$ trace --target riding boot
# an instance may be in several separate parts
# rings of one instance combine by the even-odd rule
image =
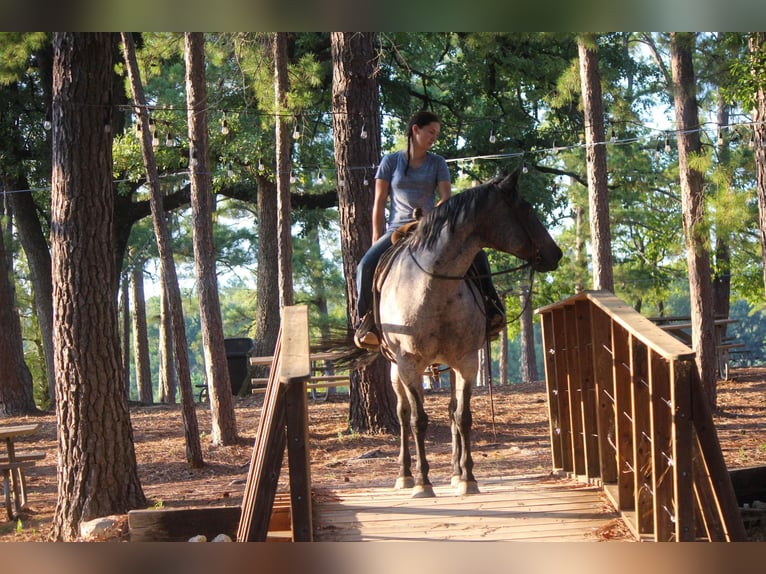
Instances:
[[[356,329],[354,337],[354,343],[359,348],[371,351],[378,351],[380,344],[380,339],[374,317],[372,312],[367,312],[362,319]]]

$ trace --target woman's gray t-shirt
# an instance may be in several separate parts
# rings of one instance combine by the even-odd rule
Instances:
[[[439,181],[450,181],[450,173],[446,162],[444,158],[428,151],[423,164],[417,168],[410,167],[405,175],[407,164],[406,154],[401,150],[384,156],[374,178],[387,181],[390,185],[391,208],[389,214],[387,231],[391,231],[414,220],[412,214],[414,209],[420,207],[426,213],[432,210],[435,204],[435,195]]]

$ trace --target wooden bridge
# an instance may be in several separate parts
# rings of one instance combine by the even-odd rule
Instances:
[[[587,292],[537,311],[542,319],[553,470],[570,478],[566,480],[537,477],[500,477],[482,482],[482,494],[456,498],[447,485],[435,485],[436,499],[411,499],[404,493],[381,488],[338,491],[312,499],[308,426],[307,387],[311,379],[307,307],[290,307],[283,309],[282,329],[265,390],[264,402],[241,508],[219,509],[217,528],[227,521],[238,542],[274,540],[597,540],[597,534],[622,519],[637,539],[660,541],[736,541],[747,540],[730,476],[725,467],[712,418],[693,368],[694,352],[607,292]],[[276,494],[285,451],[288,455],[289,494]]]
[[[736,541],[747,540],[731,479],[724,462],[711,414],[695,368],[693,351],[608,292],[586,292],[537,311],[542,316],[553,467],[601,484],[638,538],[660,541]]]

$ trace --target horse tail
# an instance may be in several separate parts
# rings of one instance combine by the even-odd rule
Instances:
[[[358,370],[366,368],[374,362],[380,355],[380,351],[372,351],[358,348],[354,342],[354,331],[346,329],[333,332],[311,345],[311,352],[327,356],[326,360],[332,363],[332,367],[336,370]]]

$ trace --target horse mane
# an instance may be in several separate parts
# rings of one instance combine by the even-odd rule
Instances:
[[[448,200],[435,208],[422,219],[409,239],[413,247],[429,249],[434,246],[442,230],[446,226],[451,232],[461,220],[472,218],[486,209],[490,193],[498,187],[499,177],[493,180],[451,196]]]

